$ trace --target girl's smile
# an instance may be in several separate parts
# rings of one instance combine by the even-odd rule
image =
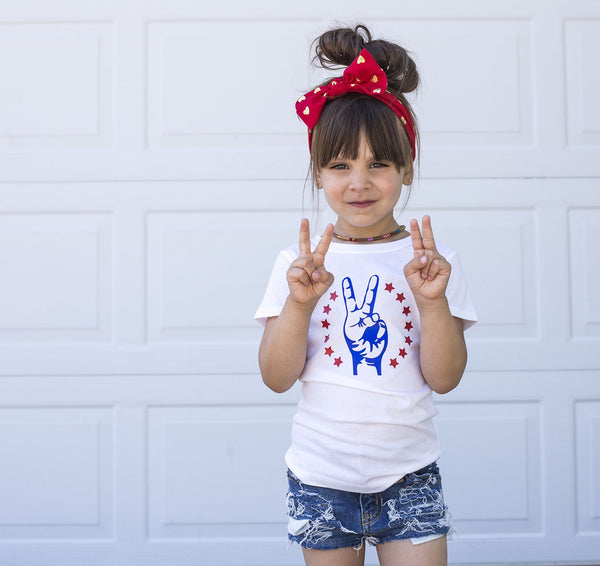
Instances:
[[[394,209],[400,197],[403,184],[409,184],[412,180],[412,167],[398,169],[394,163],[376,160],[362,135],[356,159],[336,158],[318,172],[316,178],[318,188],[322,188],[327,202],[338,217],[335,226],[336,233],[354,238],[371,237],[395,230],[399,226],[394,217]]]
[[[358,208],[365,208],[375,203],[375,201],[371,200],[367,201],[360,201],[350,202],[349,204]]]

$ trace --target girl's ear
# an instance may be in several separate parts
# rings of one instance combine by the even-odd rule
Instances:
[[[319,172],[316,172],[315,177],[315,184],[317,188],[318,189],[322,189],[323,187],[321,179],[320,174]]]
[[[411,184],[413,180],[414,170],[412,166],[411,166],[406,169],[406,170],[404,174],[403,184],[407,186]]]

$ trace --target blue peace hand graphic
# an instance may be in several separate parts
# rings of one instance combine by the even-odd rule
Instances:
[[[346,316],[344,326],[344,335],[353,359],[353,374],[357,375],[359,365],[362,364],[375,367],[378,375],[381,375],[381,362],[388,343],[388,332],[386,324],[377,313],[373,312],[379,281],[378,275],[372,275],[369,280],[361,307],[357,304],[352,283],[348,276],[342,281],[342,287],[346,310]]]

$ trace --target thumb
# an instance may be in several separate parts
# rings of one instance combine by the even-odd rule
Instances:
[[[404,273],[406,277],[414,274],[418,272],[427,265],[428,259],[425,252],[415,252],[415,257],[407,263],[404,267]]]
[[[334,281],[334,276],[323,267],[316,269],[312,274],[312,279],[316,282],[327,286],[328,287],[332,285]]]

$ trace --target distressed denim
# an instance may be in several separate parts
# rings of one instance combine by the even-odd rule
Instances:
[[[433,463],[418,471],[408,474],[382,493],[363,494],[305,485],[288,469],[289,490],[287,495],[288,521],[288,535],[290,540],[310,549],[326,550],[347,547],[361,548],[365,541],[374,545],[396,540],[409,539],[415,544],[446,535],[450,529],[449,516],[443,498],[441,479],[437,463]]]

